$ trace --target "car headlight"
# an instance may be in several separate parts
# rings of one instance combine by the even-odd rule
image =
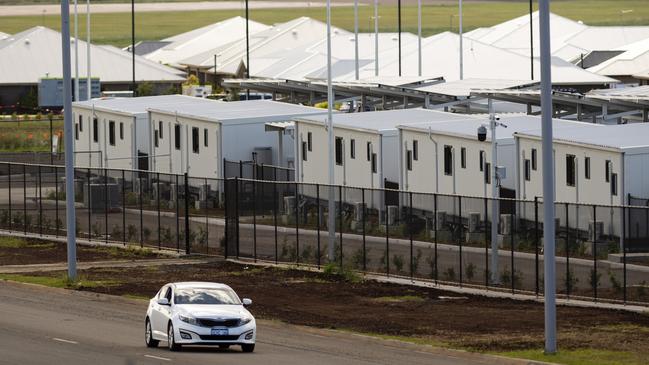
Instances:
[[[253,318],[251,317],[242,317],[239,321],[239,326],[242,326],[247,324],[251,322]]]
[[[198,322],[196,318],[188,316],[180,315],[178,315],[179,320],[192,325],[198,326]]]

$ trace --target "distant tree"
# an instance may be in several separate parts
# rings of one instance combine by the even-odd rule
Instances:
[[[149,82],[143,82],[138,85],[137,90],[137,96],[149,96],[153,95],[153,85]]]

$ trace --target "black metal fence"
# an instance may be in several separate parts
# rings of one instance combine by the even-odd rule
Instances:
[[[229,161],[224,159],[224,178],[240,178],[256,180],[279,181],[295,181],[295,173],[294,169],[290,168],[264,164],[260,164],[253,161]]]
[[[543,295],[543,200],[528,201],[405,192],[401,191],[234,178],[223,180],[142,171],[93,168],[76,168],[75,173],[75,205],[78,237],[99,242],[144,246],[186,252],[292,264],[320,266],[328,262],[328,215],[333,213],[335,220],[334,250],[336,263],[354,270],[450,284]],[[555,203],[556,220],[557,286],[560,296],[646,304],[649,300],[649,241],[647,237],[649,206],[602,206]],[[59,236],[66,236],[64,166],[0,163],[0,228],[14,233]],[[492,207],[496,202],[500,207],[498,234],[498,269],[492,268],[491,231]],[[328,202],[334,200],[335,211],[329,213]]]

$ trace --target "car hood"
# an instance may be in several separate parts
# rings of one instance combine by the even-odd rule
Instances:
[[[189,315],[198,318],[212,318],[216,317],[231,318],[240,318],[246,316],[250,316],[249,312],[241,305],[209,305],[187,304],[180,305],[176,305],[176,309],[178,313]]]

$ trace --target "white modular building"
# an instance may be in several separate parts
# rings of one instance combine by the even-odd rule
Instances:
[[[151,146],[151,132],[147,109],[165,106],[187,106],[197,107],[201,105],[208,105],[217,104],[222,102],[180,95],[165,95],[159,96],[128,98],[109,98],[95,99],[73,103],[75,166],[126,169],[139,169],[146,170],[150,168],[152,151]]]
[[[341,114],[334,115],[335,155],[335,163],[334,176],[336,185],[370,188],[384,188],[386,181],[391,188],[399,181],[398,134],[397,126],[403,124],[413,124],[463,120],[472,117],[464,115],[415,108],[398,110]],[[329,182],[328,171],[329,151],[327,121],[326,115],[295,118],[296,181],[327,184]]]
[[[179,174],[186,173],[193,177],[225,177],[224,160],[237,161],[251,161],[285,167],[291,166],[293,161],[292,136],[283,134],[279,137],[273,133],[266,133],[266,123],[289,121],[297,117],[320,115],[325,114],[327,110],[267,100],[253,100],[249,101],[227,102],[198,105],[162,105],[148,109],[154,156],[153,169],[160,172]]]
[[[633,124],[605,126],[589,128],[570,128],[554,129],[554,158],[556,182],[555,193],[557,201],[579,203],[606,205],[625,205],[629,196],[640,198],[649,198],[649,123],[634,123]],[[542,163],[540,130],[516,133],[521,166],[520,183],[523,198],[530,199],[542,196],[542,176],[540,167]]]
[[[489,130],[485,141],[478,141],[477,129],[481,126],[489,127],[489,116],[484,114],[470,119],[443,123],[429,123],[399,126],[399,147],[398,154],[401,158],[400,183],[404,190],[416,192],[434,192],[442,194],[454,194],[481,197],[491,197],[492,171],[492,160],[491,135]],[[514,132],[537,129],[541,127],[541,117],[516,114],[505,114],[500,117],[500,122],[508,127],[498,127],[496,133],[498,165],[504,168],[504,176],[500,182],[500,187],[511,190],[518,190],[516,185],[517,165]],[[570,127],[597,128],[602,126],[556,119],[553,122],[556,129]]]

